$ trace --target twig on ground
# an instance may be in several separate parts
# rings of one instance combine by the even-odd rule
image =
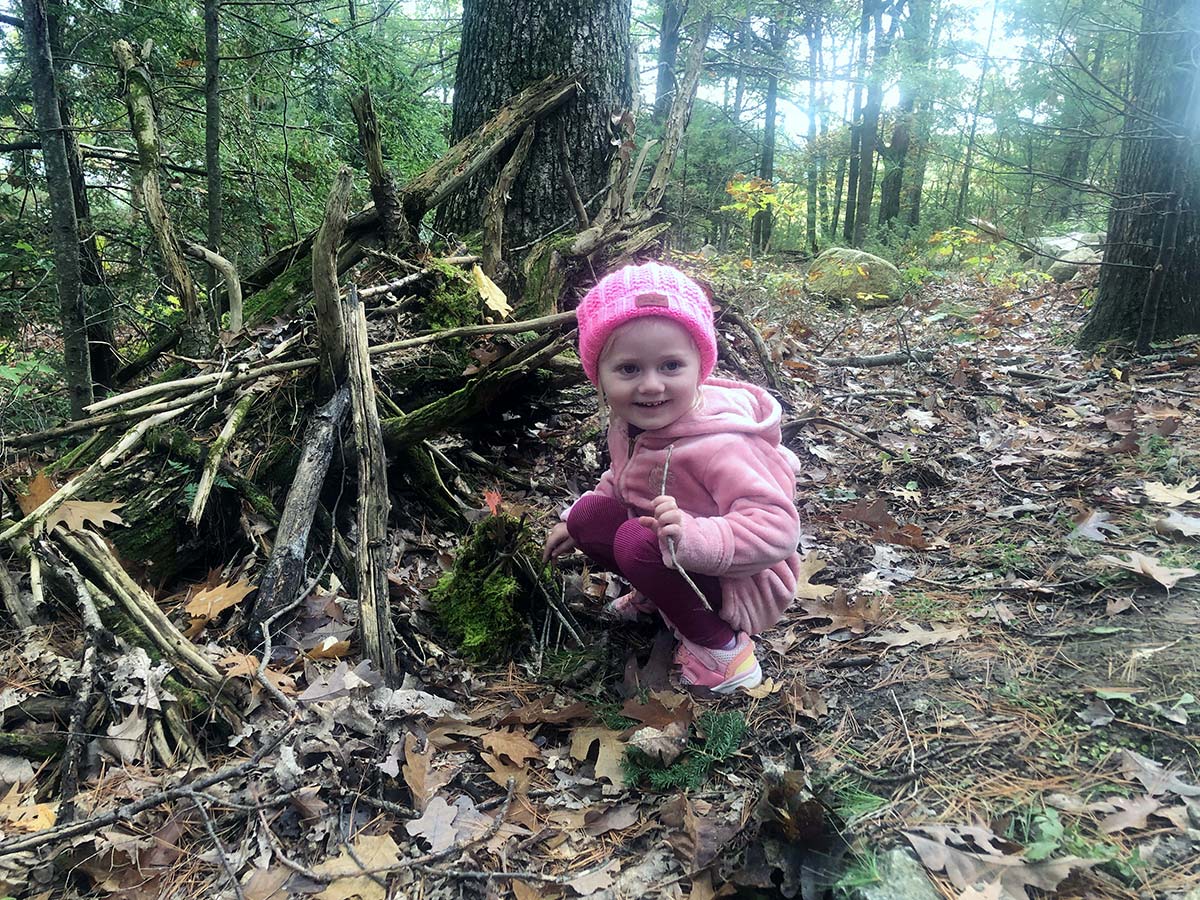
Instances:
[[[909,772],[915,774],[916,754],[915,749],[903,710],[896,695],[894,690],[890,692],[899,714],[909,748]]]

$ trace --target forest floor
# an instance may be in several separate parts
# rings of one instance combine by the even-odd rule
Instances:
[[[271,679],[298,704],[290,719],[264,694],[244,733],[207,749],[211,769],[245,762],[253,746],[279,747],[210,787],[70,839],[48,872],[44,849],[0,857],[0,886],[19,896],[407,898],[482,897],[702,898],[804,896],[1021,898],[1044,891],[1067,897],[1186,897],[1200,885],[1200,354],[1196,343],[1136,364],[1078,354],[1070,340],[1085,315],[1082,286],[955,279],[921,286],[904,304],[860,313],[799,300],[793,279],[754,268],[727,294],[762,331],[780,377],[789,445],[799,454],[805,583],[783,622],[760,637],[764,685],[731,698],[689,696],[671,681],[670,643],[652,624],[610,627],[594,613],[620,587],[576,558],[564,561],[566,599],[584,629],[578,642],[554,626],[505,667],[464,670],[428,617],[428,595],[462,535],[397,511],[392,601],[419,624],[425,683],[389,692],[339,641],[353,632],[337,593],[310,597],[294,640],[313,651]],[[501,510],[544,523],[601,471],[596,403],[582,389],[540,399],[540,421],[513,414],[492,425],[492,439],[457,438],[442,445],[451,457],[469,440],[497,469],[465,486]],[[182,770],[150,765],[151,751],[122,751],[113,731],[97,745],[80,805],[84,819],[176,783]],[[73,626],[28,632],[0,654],[0,711],[52,690],[77,648]],[[0,771],[0,829],[7,840],[53,825],[53,769],[7,757]],[[929,361],[861,368],[827,358],[932,348]],[[734,338],[734,377],[762,377],[751,342]],[[235,674],[233,629],[209,635],[206,651]],[[153,677],[145,668],[132,682],[146,707]]]

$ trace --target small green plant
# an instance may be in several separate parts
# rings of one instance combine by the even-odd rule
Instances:
[[[1005,836],[1025,845],[1024,857],[1032,861],[1040,861],[1061,855],[1074,856],[1101,861],[1101,867],[1127,883],[1134,883],[1137,879],[1137,871],[1143,864],[1137,849],[1127,852],[1102,836],[1086,834],[1082,831],[1078,820],[1064,821],[1058,811],[1052,807],[1022,807],[1013,811],[1008,831]]]
[[[833,886],[836,896],[843,898],[853,897],[858,889],[880,883],[882,879],[879,869],[877,853],[872,849],[867,849],[860,852],[855,851],[850,862]]]
[[[851,775],[843,775],[833,780],[828,787],[832,795],[830,806],[844,822],[851,823],[881,808],[888,803],[887,799],[867,789],[861,780]]]
[[[678,760],[669,766],[663,767],[649,756],[633,748],[627,749],[621,765],[629,785],[647,784],[654,790],[664,791],[677,789],[692,790],[700,788],[706,781],[712,767],[735,754],[745,733],[746,723],[741,713],[736,711],[722,712],[707,711],[697,721],[698,730],[703,736],[702,740],[690,739],[687,748]]]

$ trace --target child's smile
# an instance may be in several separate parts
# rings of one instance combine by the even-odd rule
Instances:
[[[700,371],[699,354],[686,328],[663,316],[648,316],[628,321],[613,332],[599,361],[599,380],[602,391],[613,412],[629,423],[645,430],[659,429],[670,425],[691,409],[697,396]]]

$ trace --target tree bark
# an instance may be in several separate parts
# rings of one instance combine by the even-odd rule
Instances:
[[[379,215],[385,248],[392,250],[397,249],[411,238],[401,211],[401,207],[394,178],[384,165],[378,118],[374,108],[369,86],[364,83],[360,93],[351,98],[351,107],[355,119],[369,177],[371,194]]]
[[[206,198],[207,214],[207,247],[217,254],[222,255],[223,230],[222,215],[223,206],[222,191],[222,176],[220,154],[221,137],[219,12],[220,0],[204,0],[205,52],[205,145],[207,192]],[[215,296],[218,279],[216,269],[210,269],[206,280],[210,296]]]
[[[910,11],[903,49],[905,56],[898,108],[890,144],[879,148],[885,165],[885,173],[880,185],[879,223],[887,227],[901,215],[901,204],[916,118],[916,109],[924,90],[923,81],[930,54],[929,38],[931,7],[931,0],[911,0]]]
[[[981,109],[984,86],[990,60],[990,53],[998,5],[998,0],[993,0],[993,6],[984,56],[976,91],[969,131],[955,215],[957,222],[963,220],[966,209],[978,121]]]
[[[890,5],[891,24],[886,35],[882,29],[883,1],[873,8],[873,23],[875,31],[875,44],[870,77],[860,133],[860,181],[857,193],[857,204],[852,244],[856,247],[862,246],[870,220],[870,211],[874,193],[875,163],[875,153],[879,135],[879,120],[883,96],[883,65],[890,52],[904,0],[897,0]]]
[[[809,80],[809,103],[807,137],[808,160],[806,170],[806,240],[811,254],[815,257],[819,251],[819,245],[817,231],[819,168],[820,156],[817,147],[817,122],[818,114],[817,85],[819,66],[817,47],[820,41],[820,22],[815,16],[809,20],[807,37],[809,48],[810,75]]]
[[[575,76],[583,90],[541,126],[544,134],[553,135],[561,115],[573,153],[573,173],[582,197],[591,197],[607,184],[612,115],[628,109],[632,97],[628,61],[630,50],[630,0],[466,0],[463,10],[463,28],[453,100],[452,140],[459,141],[480,126],[504,101],[538,79],[555,74]],[[538,141],[517,180],[506,211],[504,230],[512,247],[522,246],[576,216],[561,180],[558,151],[554,140]],[[505,159],[490,163],[439,210],[438,230],[463,234],[478,230],[484,201]]]
[[[320,350],[319,380],[321,397],[329,397],[337,384],[341,383],[345,376],[347,355],[347,342],[341,310],[337,258],[339,245],[345,231],[353,177],[348,167],[341,167],[328,197],[323,220],[313,245],[312,262],[313,285]]]
[[[35,114],[41,141],[51,208],[52,239],[54,248],[56,281],[59,297],[64,348],[64,375],[67,381],[73,418],[83,418],[84,408],[93,401],[92,380],[86,326],[86,315],[81,280],[79,231],[50,42],[46,10],[43,0],[23,0],[24,38],[33,86]]]
[[[776,125],[779,81],[778,70],[782,63],[782,52],[786,44],[788,31],[787,26],[772,22],[770,26],[770,40],[772,55],[770,63],[771,69],[767,79],[765,102],[765,120],[760,155],[759,176],[768,183],[773,182],[776,138]],[[752,221],[752,250],[755,255],[765,251],[769,245],[773,228],[773,215],[769,207],[757,213]]]
[[[1200,34],[1193,28],[1198,6],[1196,0],[1150,0],[1145,4],[1134,69],[1131,100],[1127,107],[1117,186],[1108,221],[1107,245],[1094,306],[1076,341],[1084,349],[1106,340],[1135,340],[1140,353],[1149,349],[1151,340],[1165,340],[1200,331],[1200,297],[1195,288],[1200,279],[1200,138]]]
[[[113,388],[115,374],[120,366],[113,330],[114,321],[113,294],[105,282],[99,248],[92,220],[83,163],[84,158],[72,123],[73,119],[62,58],[62,26],[68,14],[64,3],[51,3],[47,9],[51,53],[54,60],[61,121],[71,179],[80,245],[81,276],[86,314],[88,346],[93,386]]]
[[[843,239],[849,243],[853,243],[857,210],[857,195],[859,187],[861,160],[860,154],[863,116],[865,110],[863,106],[863,86],[867,77],[868,37],[869,39],[873,4],[879,0],[863,0],[860,22],[857,38],[859,45],[858,71],[853,98],[853,123],[851,128],[850,147],[846,185],[846,209],[843,227]]]
[[[666,118],[670,110],[676,87],[676,78],[674,70],[680,39],[680,30],[683,18],[687,10],[687,0],[663,0],[663,7],[657,57],[657,71],[656,92],[653,113],[653,121],[661,124]]]
[[[141,169],[138,181],[147,218],[159,248],[171,287],[179,299],[186,321],[184,348],[187,353],[206,352],[208,348],[210,329],[198,301],[195,283],[187,267],[159,187],[158,170],[160,163],[160,151],[151,84],[149,74],[127,41],[121,40],[113,44],[113,55],[121,74],[123,93],[134,139],[137,145]]]

